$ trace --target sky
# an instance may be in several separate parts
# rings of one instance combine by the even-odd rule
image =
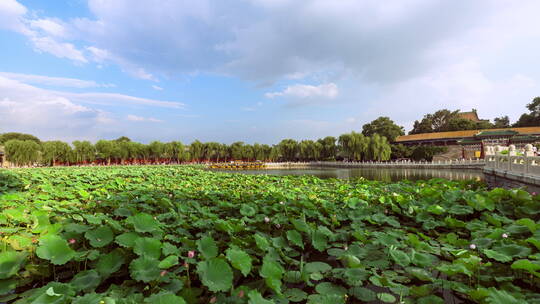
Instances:
[[[0,133],[14,131],[34,134],[45,140],[59,139],[64,141],[110,139],[126,136],[141,142],[178,140],[188,143],[196,139],[203,141],[261,143],[274,144],[285,138],[314,139],[362,130],[362,126],[380,116],[388,116],[408,131],[424,114],[443,109],[470,111],[477,108],[480,118],[487,119],[508,115],[513,122],[525,111],[526,104],[540,94],[540,21],[540,0],[456,0],[452,1],[422,0],[381,1],[377,0],[89,0],[0,0]]]

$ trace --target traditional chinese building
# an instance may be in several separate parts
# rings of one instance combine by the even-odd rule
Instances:
[[[497,146],[495,145],[507,146],[513,144],[519,149],[523,147],[527,144],[540,144],[540,127],[524,127],[522,128],[488,129],[484,130],[473,130],[442,132],[417,134],[400,136],[396,139],[396,143],[408,145],[426,145],[449,146],[461,146],[461,157],[466,158],[483,158],[484,146]]]

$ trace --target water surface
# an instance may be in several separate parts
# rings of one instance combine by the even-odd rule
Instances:
[[[271,169],[249,170],[233,170],[211,169],[220,172],[227,172],[245,174],[287,175],[313,175],[322,178],[336,178],[349,180],[355,178],[363,177],[370,180],[375,180],[389,182],[393,182],[403,180],[424,180],[434,178],[441,178],[451,180],[467,180],[471,179],[480,180],[484,180],[484,176],[481,170],[453,169],[421,169],[405,168],[401,169],[395,168],[311,168],[309,169]]]

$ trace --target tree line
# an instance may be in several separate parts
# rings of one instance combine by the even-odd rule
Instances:
[[[452,111],[445,109],[437,111],[431,114],[426,114],[421,121],[416,120],[412,129],[408,134],[415,134],[439,132],[486,129],[517,127],[523,127],[540,126],[540,97],[535,97],[526,107],[528,112],[521,115],[519,119],[514,123],[512,125],[508,116],[503,116],[495,118],[492,123],[488,120],[484,120],[476,122],[462,117],[461,116],[459,111]]]
[[[390,159],[391,153],[391,146],[387,138],[378,134],[367,136],[361,133],[352,132],[341,135],[337,138],[330,136],[316,140],[303,140],[285,139],[276,145],[258,144],[248,144],[241,142],[235,142],[229,145],[215,142],[201,142],[197,140],[189,144],[184,144],[179,141],[165,142],[156,141],[146,144],[133,141],[126,137],[121,137],[114,140],[99,140],[94,144],[88,141],[75,141],[70,144],[62,141],[41,141],[36,137],[28,134],[14,133],[0,134],[0,146],[3,146],[6,160],[17,166],[28,166],[38,164],[46,166],[63,165],[84,165],[93,164],[100,165],[123,164],[172,164],[188,162],[217,162],[238,160],[247,161],[311,161],[334,160],[367,161],[384,161]]]

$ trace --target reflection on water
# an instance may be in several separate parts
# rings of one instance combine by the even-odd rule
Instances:
[[[451,180],[465,180],[469,179],[484,180],[484,176],[481,170],[451,169],[406,169],[374,168],[316,168],[314,169],[278,169],[256,170],[228,170],[212,169],[216,171],[249,174],[285,175],[312,175],[324,178],[328,178],[351,179],[361,177],[372,180],[376,180],[388,182],[404,180],[424,180],[434,178],[441,178]]]

